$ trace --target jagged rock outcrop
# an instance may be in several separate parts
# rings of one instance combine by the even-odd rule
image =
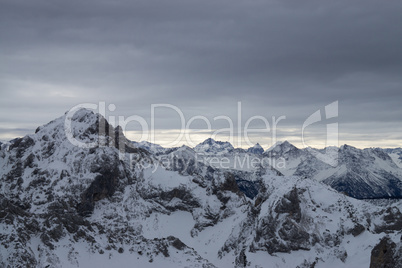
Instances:
[[[372,250],[371,255],[370,268],[402,268],[402,242],[398,242],[399,246],[388,237],[384,237]]]

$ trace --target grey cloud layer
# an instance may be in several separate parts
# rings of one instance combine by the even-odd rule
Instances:
[[[278,115],[286,115],[288,127],[300,127],[307,116],[332,101],[339,100],[340,123],[354,132],[353,123],[358,123],[363,133],[374,122],[391,122],[400,127],[402,115],[401,103],[402,95],[402,36],[399,29],[402,24],[402,1],[177,1],[10,1],[0,0],[0,62],[1,121],[10,125],[16,121],[32,122],[32,110],[36,115],[38,125],[61,114],[75,104],[103,100],[117,105],[117,111],[129,116],[135,112],[148,117],[150,103],[171,103],[183,109],[187,114],[216,115],[225,114],[235,117],[237,101],[242,101],[246,114]],[[385,125],[377,131],[386,135],[393,130]],[[160,127],[169,128],[171,124],[168,117]]]

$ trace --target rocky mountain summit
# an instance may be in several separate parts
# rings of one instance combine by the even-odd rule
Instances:
[[[256,155],[261,154],[265,151],[264,150],[260,144],[258,143],[257,142],[254,146],[247,149],[247,153],[258,154]]]
[[[35,133],[15,140],[0,151],[0,267],[92,267],[97,266],[122,267],[267,267],[268,262],[272,267],[384,267],[401,267],[402,202],[398,201],[382,206],[349,197],[308,176],[286,176],[272,166],[260,165],[254,169],[245,170],[213,166],[207,161],[198,161],[197,152],[204,151],[225,155],[233,151],[233,146],[211,140],[194,149],[185,146],[162,152],[149,151],[126,139],[120,127],[113,127],[101,116],[85,109],[78,111],[71,117],[67,114],[37,129]],[[367,151],[371,163],[381,160],[388,164],[388,158],[377,151]],[[298,152],[286,143],[284,150],[289,162]],[[355,149],[343,148],[345,156],[356,155]],[[361,160],[357,159],[349,167],[352,171]],[[71,122],[71,128],[66,128],[66,121]]]

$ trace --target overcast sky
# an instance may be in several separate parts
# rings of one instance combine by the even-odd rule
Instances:
[[[117,108],[107,116],[123,116],[140,115],[150,124],[151,104],[165,103],[179,107],[187,121],[193,116],[200,115],[210,119],[213,130],[229,127],[226,120],[212,120],[217,116],[230,116],[237,130],[238,101],[242,103],[242,127],[250,116],[260,115],[266,118],[272,126],[272,117],[287,116],[278,125],[278,140],[286,139],[301,147],[301,127],[309,115],[335,101],[339,102],[339,116],[329,123],[339,122],[339,145],[346,143],[359,147],[402,147],[402,1],[389,0],[290,1],[230,0],[199,1],[187,0],[151,1],[98,0],[74,1],[0,0],[0,141],[35,132],[36,128],[63,114],[77,104],[106,102]],[[174,138],[180,125],[179,115],[171,109],[161,108],[155,111],[156,141],[163,144]],[[308,127],[308,146],[325,146],[325,127],[328,122],[319,122]],[[201,120],[194,120],[190,127],[202,130],[192,132],[192,141],[196,143],[212,135]],[[252,142],[260,142],[267,148],[272,142],[272,131],[268,133],[252,133]],[[139,139],[139,125],[134,122],[128,125],[127,134],[131,139]],[[260,129],[262,121],[255,120],[249,125]],[[221,133],[220,140],[228,140],[226,133]]]

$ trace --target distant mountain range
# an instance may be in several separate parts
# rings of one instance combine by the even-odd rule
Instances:
[[[254,171],[252,167],[243,168],[234,166],[235,162],[242,163],[246,157],[259,160],[262,164],[273,163],[271,167],[288,176],[296,176],[314,179],[322,182],[343,193],[353,197],[361,199],[384,198],[402,198],[402,148],[390,149],[372,148],[360,149],[347,145],[330,148],[331,157],[336,158],[336,167],[315,156],[314,151],[324,154],[329,151],[325,149],[320,150],[311,148],[299,149],[287,141],[277,143],[266,151],[258,144],[246,150],[236,149],[228,142],[216,141],[210,138],[192,148],[198,155],[198,160],[210,156],[218,157],[219,161],[211,164],[217,168],[222,161],[228,159],[232,165],[226,168]],[[142,142],[135,145],[161,157],[177,150],[177,148],[165,149],[158,145],[154,145],[147,142]]]

